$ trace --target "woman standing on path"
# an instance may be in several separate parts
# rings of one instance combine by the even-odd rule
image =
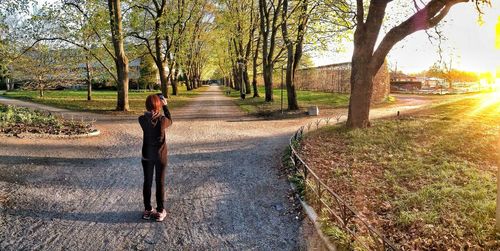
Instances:
[[[164,208],[164,196],[165,176],[167,161],[166,128],[172,124],[171,116],[167,104],[167,100],[161,95],[157,95],[153,94],[148,96],[145,103],[147,111],[139,117],[139,122],[143,131],[142,163],[144,174],[143,193],[144,205],[145,209],[142,218],[147,219],[155,218],[157,222],[163,221],[166,216],[166,212]],[[156,199],[157,207],[155,212],[151,205],[151,189],[153,177],[153,173],[155,173],[156,189]],[[160,114],[163,106],[164,115]]]

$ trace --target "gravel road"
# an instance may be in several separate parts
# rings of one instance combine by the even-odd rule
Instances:
[[[280,120],[259,120],[242,114],[230,99],[223,96],[219,87],[211,87],[189,105],[173,112],[174,125],[168,131],[169,161],[167,170],[166,193],[167,219],[161,223],[141,220],[142,206],[142,168],[140,164],[140,152],[142,133],[135,117],[71,112],[46,106],[0,98],[0,102],[32,107],[79,118],[93,118],[101,132],[100,137],[75,139],[31,139],[0,136],[0,250],[207,250],[286,250],[323,249],[309,222],[296,218],[288,181],[279,174],[280,157],[290,135],[301,125],[316,118]],[[394,115],[397,110],[414,109],[426,103],[415,105],[410,102],[371,112],[374,117]]]
[[[279,158],[289,136],[301,124],[296,120],[264,121],[244,116],[231,100],[223,96],[218,87],[211,87],[188,106],[173,112],[174,125],[168,131],[169,163],[167,170],[166,191],[167,219],[161,223],[141,220],[142,204],[142,168],[140,164],[140,152],[142,133],[135,117],[69,112],[59,109],[17,101],[0,100],[1,102],[34,107],[69,116],[95,118],[101,133],[100,137],[77,139],[24,139],[0,136],[0,250],[40,249],[47,250],[203,250],[207,249],[238,250],[277,250],[322,249],[307,220],[297,220],[289,196],[289,184],[279,171]]]

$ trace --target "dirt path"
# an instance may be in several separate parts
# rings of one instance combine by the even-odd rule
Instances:
[[[3,104],[9,102],[65,114],[69,116],[95,118],[102,133],[100,137],[79,139],[22,139],[0,136],[0,250],[39,249],[62,250],[121,250],[125,249],[148,250],[156,249],[167,250],[242,249],[271,250],[322,249],[307,221],[297,220],[289,196],[289,184],[285,177],[281,177],[278,168],[281,154],[289,137],[298,127],[315,118],[272,121],[255,119],[243,115],[230,99],[224,97],[218,87],[211,87],[189,105],[173,112],[174,124],[168,131],[169,151],[169,165],[167,171],[167,219],[163,224],[139,219],[142,208],[142,169],[140,165],[140,151],[142,134],[136,117],[69,112],[63,110],[25,102],[0,100]],[[390,115],[403,108],[395,107],[388,110],[373,111],[374,116]]]
[[[282,250],[301,249],[309,245],[304,233],[309,228],[303,228],[304,222],[296,219],[289,198],[289,183],[278,173],[279,157],[291,132],[296,128],[297,121],[281,121],[277,123],[270,121],[254,121],[243,115],[230,99],[224,98],[217,87],[212,87],[200,96],[189,106],[175,111],[173,115],[174,123],[169,132],[169,162],[167,178],[167,202],[168,219],[160,224],[139,219],[142,208],[142,172],[140,161],[141,132],[135,117],[120,117],[70,112],[39,105],[13,101],[11,103],[45,109],[70,115],[97,118],[97,126],[102,132],[100,137],[74,140],[66,139],[24,139],[0,137],[0,196],[1,210],[0,233],[0,250],[37,249],[59,250],[64,249],[90,250],[105,249],[188,249],[192,250],[211,249],[235,249]]]

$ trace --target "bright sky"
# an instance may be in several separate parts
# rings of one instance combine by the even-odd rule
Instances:
[[[452,67],[458,69],[477,72],[492,71],[496,68],[500,69],[500,49],[495,49],[495,26],[500,20],[500,1],[494,0],[491,7],[485,7],[483,16],[484,24],[480,26],[478,23],[478,14],[472,3],[458,4],[452,8],[440,28],[447,40],[442,43],[442,48],[446,50],[442,57],[448,64],[452,59]],[[397,69],[406,72],[418,72],[427,69],[439,60],[438,48],[437,43],[431,44],[426,33],[421,31],[409,36],[394,46],[388,57],[390,67],[394,69],[397,62]],[[350,61],[352,52],[352,43],[346,45],[347,50],[343,53],[332,55],[324,55],[314,59],[315,65],[322,65],[334,63]]]

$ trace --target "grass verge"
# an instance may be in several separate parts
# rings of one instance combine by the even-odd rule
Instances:
[[[245,100],[241,100],[240,97],[239,91],[231,90],[231,93],[226,95],[235,99],[240,108],[248,114],[265,116],[281,110],[281,89],[274,88],[273,92],[274,102],[265,102],[265,91],[264,87],[258,87],[260,97],[252,97],[253,94],[249,94]],[[348,107],[349,95],[345,94],[297,90],[297,100],[300,107],[305,108],[309,106],[316,105],[321,109],[329,109],[343,107]],[[283,109],[286,110],[288,105],[286,88],[283,91]]]
[[[500,98],[494,94],[481,94],[439,105],[412,115],[396,119],[373,121],[373,127],[362,130],[348,130],[341,126],[324,127],[305,136],[300,146],[301,155],[329,186],[363,214],[372,225],[403,249],[444,250],[480,249],[500,250],[500,236],[494,232],[496,187],[496,174],[500,152]]]
[[[115,91],[93,91],[91,101],[87,100],[87,91],[60,90],[62,91],[56,90],[45,91],[44,97],[39,97],[38,91],[17,90],[15,91],[10,91],[3,94],[6,97],[24,100],[66,109],[80,111],[115,113],[117,92]],[[169,96],[169,107],[175,109],[187,105],[191,99],[207,88],[205,87],[201,87],[195,90],[187,91],[185,86],[179,86],[179,94],[176,96]],[[151,94],[157,93],[160,91],[152,91],[154,92],[144,91],[140,92],[131,90],[129,93],[129,98],[130,114],[140,114],[145,110],[144,105],[146,97]]]

